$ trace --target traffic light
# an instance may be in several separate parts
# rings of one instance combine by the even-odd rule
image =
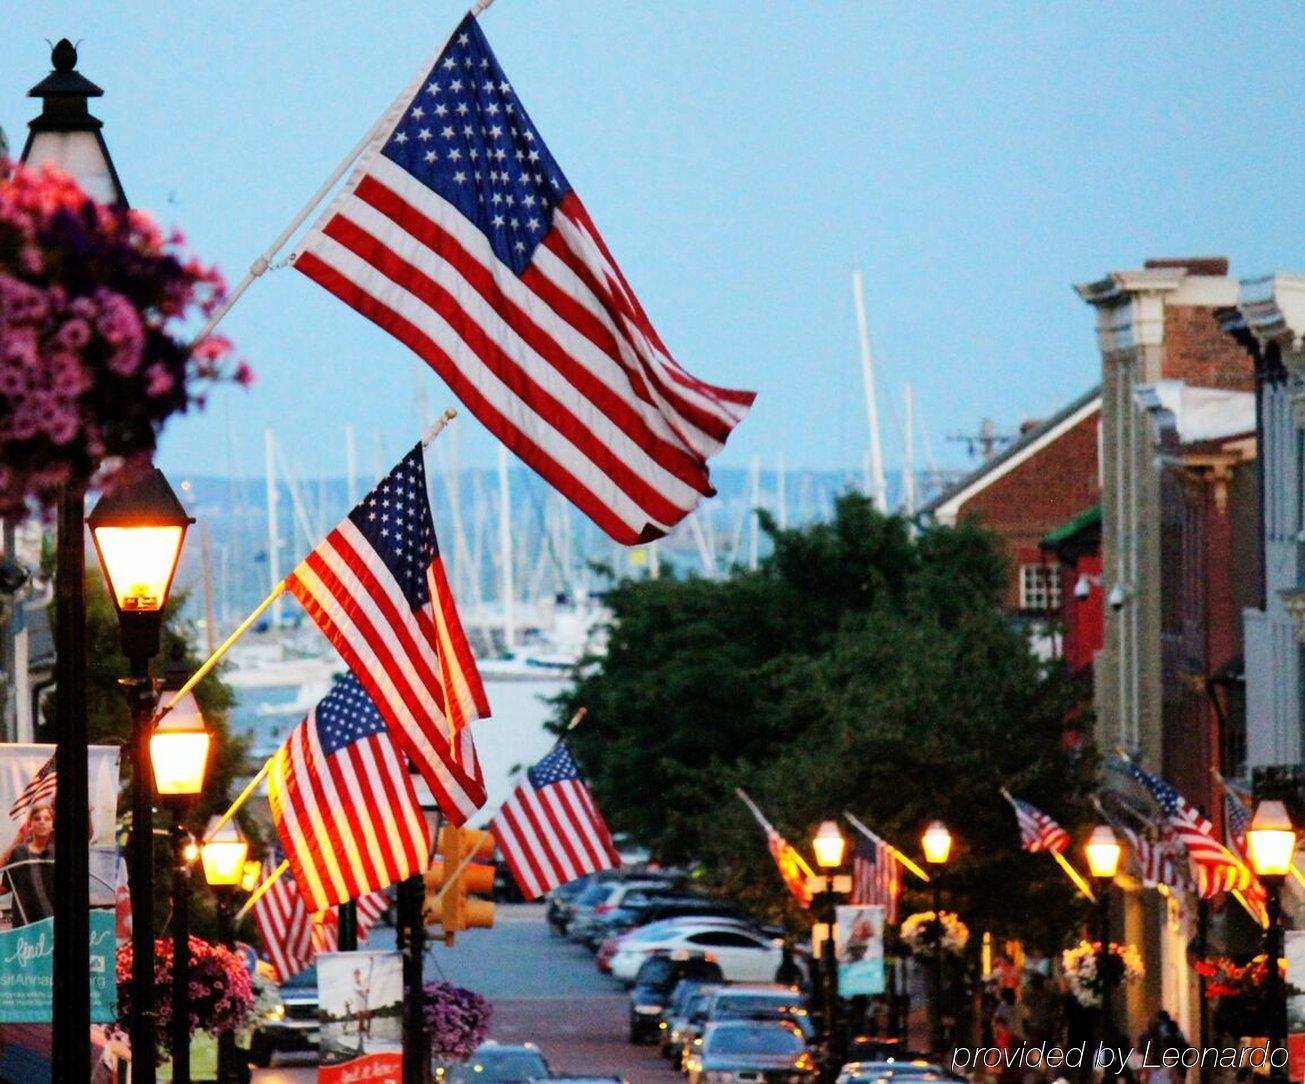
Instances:
[[[470,928],[493,926],[495,905],[491,900],[474,898],[474,894],[492,894],[495,875],[494,866],[473,860],[492,857],[496,843],[489,832],[468,828],[445,827],[439,832],[438,855],[425,874],[426,896],[423,911],[426,924],[443,926],[445,943],[452,945],[456,932]]]

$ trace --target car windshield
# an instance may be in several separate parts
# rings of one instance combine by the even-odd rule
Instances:
[[[509,1084],[547,1078],[550,1074],[544,1058],[537,1051],[521,1050],[502,1050],[498,1051],[479,1051],[466,1066],[458,1066],[448,1075],[452,1080],[484,1082],[499,1082]]]
[[[615,887],[610,883],[596,883],[586,888],[576,899],[577,906],[596,906],[604,902],[613,891]]]
[[[636,985],[668,985],[677,971],[676,962],[666,957],[652,957],[644,962],[637,973],[635,981]]]
[[[704,1045],[704,1053],[709,1055],[732,1054],[799,1054],[804,1048],[804,1042],[797,1032],[787,1027],[726,1027],[713,1030]]]
[[[704,1019],[709,1008],[711,1000],[711,994],[694,995],[689,1005],[687,1012],[690,1018],[699,1021]]]
[[[797,1013],[803,1011],[804,1007],[798,995],[785,993],[780,995],[746,994],[731,994],[718,997],[714,1012],[719,1016],[749,1016],[763,1014]]]
[[[317,986],[317,978],[316,965],[314,964],[294,974],[281,984],[281,989],[298,991],[309,990],[315,990]]]

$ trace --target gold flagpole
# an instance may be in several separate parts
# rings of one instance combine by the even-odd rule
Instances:
[[[278,879],[286,873],[289,868],[289,859],[283,859],[276,869],[257,887],[234,917],[233,921],[237,923],[247,914]]]
[[[1090,901],[1096,902],[1095,895],[1083,877],[1064,856],[1060,851],[1048,851],[1052,856],[1081,894]],[[1018,809],[1014,797],[1005,786],[999,788],[1000,793],[1008,802],[1018,815]]]
[[[876,834],[857,818],[845,809],[844,816],[849,822],[868,839],[883,847],[902,865],[924,882],[928,883],[931,879],[923,869],[906,855],[886,840]]]

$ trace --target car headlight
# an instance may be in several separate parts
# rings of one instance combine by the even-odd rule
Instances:
[[[707,1084],[730,1084],[734,1079],[734,1075],[731,1071],[713,1070],[708,1070],[703,1074]]]
[[[273,1021],[278,1021],[283,1019],[286,1014],[286,1009],[284,1003],[278,1003],[273,1005],[266,1010],[264,1015],[266,1020]]]
[[[648,1015],[661,1013],[663,1006],[653,1003],[639,1003],[634,1006],[635,1013]]]

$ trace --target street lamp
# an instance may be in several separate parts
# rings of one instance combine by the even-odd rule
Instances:
[[[1118,977],[1114,958],[1110,951],[1110,926],[1109,913],[1110,887],[1117,872],[1121,854],[1121,847],[1112,828],[1107,825],[1098,825],[1093,830],[1084,848],[1090,872],[1097,883],[1097,933],[1098,937],[1097,976],[1101,991],[1101,1015],[1100,1038],[1102,1047],[1109,1044],[1113,1037],[1112,991]]]
[[[192,521],[160,471],[153,467],[137,484],[123,483],[103,495],[87,519],[100,564],[119,619],[121,645],[129,663],[129,676],[120,680],[126,689],[132,720],[132,828],[128,858],[132,911],[132,1018],[129,1025],[134,1077],[137,1084],[153,1084],[155,1077],[155,969],[153,903],[153,792],[151,744],[156,697],[149,661],[159,651],[162,617],[188,526]]]
[[[79,1079],[90,1062],[89,915],[89,850],[85,826],[89,814],[86,704],[87,669],[84,536],[85,484],[78,482],[64,485],[58,498],[55,591],[55,765],[59,785],[55,797],[55,830],[52,1071],[55,1079]],[[89,113],[88,98],[101,96],[103,91],[75,70],[78,52],[66,38],[51,50],[52,71],[27,93],[42,100],[42,112],[31,121],[21,161],[33,168],[51,162],[73,176],[92,195],[126,207],[126,199],[102,134],[102,122]]]
[[[932,1047],[936,1055],[942,1056],[944,1043],[942,1014],[943,964],[942,956],[943,920],[941,889],[942,870],[950,856],[953,840],[950,832],[941,821],[934,820],[927,827],[921,838],[921,846],[926,862],[933,867],[933,874],[931,878],[934,916],[934,953],[931,971],[931,984],[929,1012]]]
[[[150,739],[149,746],[156,794],[171,797],[174,866],[172,912],[173,948],[171,1001],[172,1037],[172,1079],[175,1084],[190,1084],[189,911],[191,866],[201,854],[185,826],[185,816],[190,801],[202,791],[211,738],[193,694],[186,693],[159,719]]]
[[[201,850],[201,860],[205,878],[216,896],[220,939],[227,948],[234,948],[233,912],[236,894],[242,886],[247,865],[252,864],[256,875],[259,863],[247,861],[249,846],[233,817],[219,827],[216,818],[211,818]],[[231,1084],[236,1079],[237,1053],[234,1033],[227,1029],[218,1036],[217,1084]]]
[[[1287,1009],[1285,988],[1281,968],[1284,946],[1282,919],[1281,892],[1285,878],[1292,868],[1297,835],[1284,804],[1277,800],[1262,800],[1257,807],[1251,825],[1246,834],[1248,855],[1254,872],[1265,888],[1268,925],[1266,936],[1268,1003],[1270,1007],[1269,1046],[1270,1073],[1274,1080],[1286,1080]],[[1272,1060],[1275,1049],[1283,1051],[1283,1062],[1280,1066]]]
[[[846,849],[846,840],[835,821],[827,820],[822,822],[812,840],[812,850],[821,873],[818,882],[820,890],[815,901],[819,907],[818,913],[825,928],[825,937],[821,952],[821,961],[824,973],[824,1018],[828,1056],[826,1068],[831,1079],[841,1063],[842,1048],[839,1007],[838,970],[835,935],[837,918],[836,909],[841,887],[837,873],[842,865]]]

